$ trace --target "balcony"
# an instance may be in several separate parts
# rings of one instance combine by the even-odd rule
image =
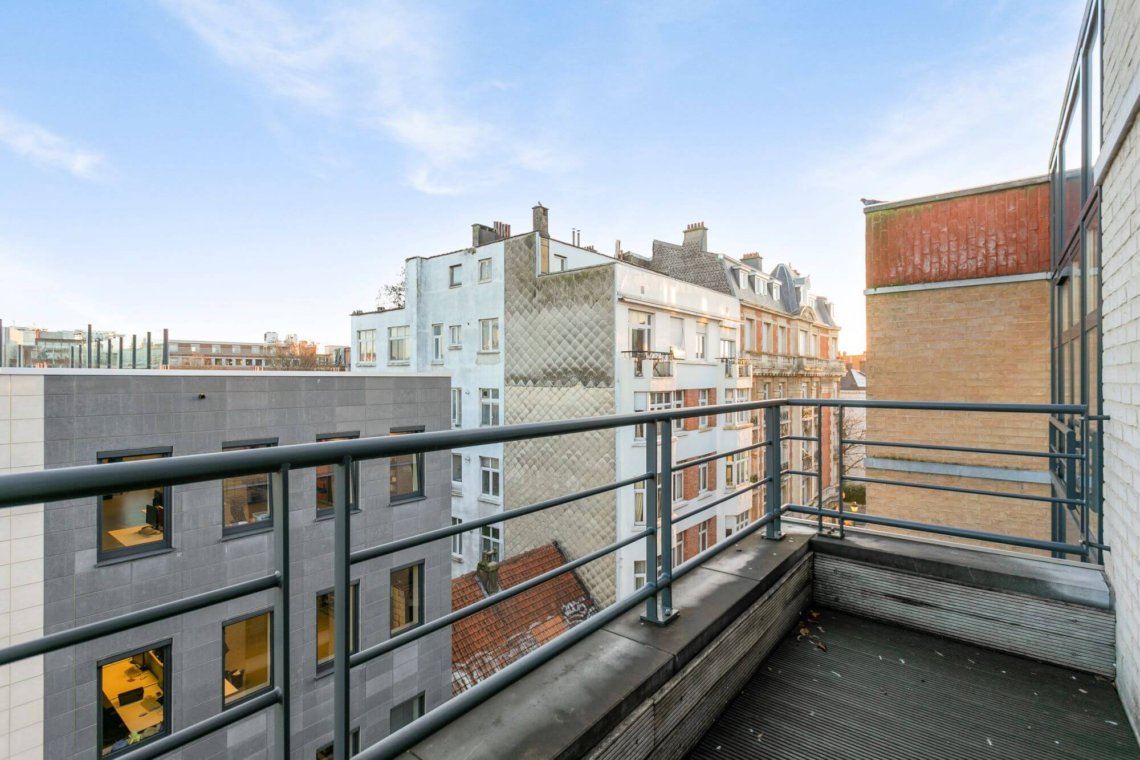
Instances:
[[[783,407],[814,407],[820,418],[853,406],[957,414],[1072,416],[1087,427],[1084,407],[792,399],[243,450],[0,476],[0,508],[267,474],[274,514],[289,514],[289,479],[315,467],[327,468],[333,482],[334,598],[348,599],[353,578],[399,565],[402,552],[479,528],[564,509],[571,516],[582,500],[644,484],[645,525],[565,564],[500,589],[489,588],[480,600],[398,632],[363,630],[354,652],[349,604],[333,606],[332,714],[336,760],[346,760],[354,727],[365,733],[358,758],[559,757],[748,756],[1134,758],[1140,751],[1111,681],[1115,665],[1113,600],[1099,564],[1099,505],[1080,490],[1040,496],[866,477],[844,479],[890,485],[920,494],[943,490],[963,499],[984,496],[1035,502],[1079,526],[1072,540],[1005,534],[990,528],[849,511],[841,500],[834,509],[784,499],[781,476],[826,479],[824,468],[788,470],[781,446],[790,439],[821,447],[824,437],[780,435]],[[351,512],[354,464],[491,443],[532,441],[635,426],[646,429],[646,471],[458,525],[440,525],[403,538],[354,534]],[[351,699],[350,682],[391,682],[374,671],[404,647],[634,544],[644,546],[648,581],[632,594],[580,619],[566,631],[381,739],[368,732],[371,713]],[[305,757],[308,723],[297,722],[290,687],[300,676],[290,589],[300,569],[289,563],[292,521],[280,518],[271,525],[272,571],[146,608],[103,612],[90,622],[0,649],[0,665],[57,652],[90,657],[102,640],[262,593],[271,595],[272,679],[267,689],[227,709],[175,711],[168,731],[123,752],[133,758],[150,758],[193,747],[257,715],[241,731],[262,731],[270,757]],[[677,565],[659,546],[673,539],[673,474],[705,462],[673,466],[672,421],[686,416],[760,414],[767,436],[749,446],[709,456],[708,461],[756,451],[765,465],[757,480],[682,515],[685,519],[744,494],[763,493],[761,516]],[[1047,453],[930,444],[939,450],[1062,459],[1072,468],[1088,465],[1088,452],[1070,447],[1071,436]],[[95,721],[96,705],[76,705],[77,719]],[[970,545],[934,541],[931,537],[969,540]],[[904,531],[886,536],[865,527]],[[175,667],[188,653],[174,650]],[[873,441],[879,447],[914,444]]]
[[[796,368],[796,362],[795,357],[768,353],[749,354],[756,374],[776,375],[781,374],[793,374]]]
[[[835,360],[812,357],[796,357],[796,371],[808,374],[833,375],[840,378],[846,371],[844,363]]]

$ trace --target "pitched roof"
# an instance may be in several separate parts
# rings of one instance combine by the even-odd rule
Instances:
[[[866,390],[866,378],[863,372],[850,368],[841,380],[840,387],[841,390]]]
[[[559,635],[596,612],[597,606],[579,579],[571,570],[552,579],[457,622],[452,627],[452,683],[453,695],[462,692]],[[547,544],[506,559],[499,564],[500,588],[508,589],[556,568],[567,561],[555,544]],[[456,610],[487,598],[473,571],[452,580],[452,609]]]
[[[687,247],[666,242],[654,240],[652,246],[652,259],[649,268],[672,277],[730,295],[734,295],[718,254],[700,250],[691,246]]]

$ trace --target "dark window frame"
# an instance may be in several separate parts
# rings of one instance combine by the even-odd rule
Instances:
[[[349,595],[353,608],[351,632],[352,642],[349,654],[354,654],[360,650],[360,579],[349,582]],[[316,649],[320,642],[314,639],[314,653],[316,657],[316,676],[321,677],[332,673],[335,659],[335,618],[334,616],[333,633],[334,638],[333,647],[333,656],[322,662]],[[319,598],[327,594],[333,595],[335,605],[335,588],[329,587],[316,592],[314,598],[315,610],[319,608]]]
[[[271,531],[273,526],[274,516],[274,507],[273,480],[271,473],[265,473],[266,482],[267,505],[270,517],[262,521],[230,526],[226,524],[224,496],[226,479],[219,481],[222,491],[222,531],[223,537],[239,536]],[[260,438],[229,441],[223,441],[221,445],[221,451],[229,451],[276,447],[279,445],[279,438],[275,437]]]
[[[158,542],[150,542],[138,546],[107,550],[103,549],[103,504],[104,496],[95,496],[96,514],[96,565],[139,558],[167,552],[173,550],[172,533],[173,518],[172,485],[161,486],[163,501],[163,539]],[[159,446],[130,449],[97,451],[95,457],[97,465],[113,463],[99,461],[105,459],[121,461],[127,457],[150,456],[159,455],[155,458],[173,458],[173,446]]]
[[[392,706],[389,711],[389,735],[394,732],[391,723],[392,714],[396,709],[400,708],[409,703],[418,701],[419,715],[414,718],[407,725],[399,727],[402,728],[413,723],[427,714],[426,703],[426,691],[421,691],[417,694]]]
[[[389,636],[392,637],[422,626],[425,622],[425,597],[424,588],[425,584],[426,564],[424,560],[420,560],[389,569],[389,599],[391,600],[392,577],[395,573],[415,567],[419,567],[417,590],[417,607],[419,611],[419,620],[414,623],[406,624],[398,629],[393,627],[391,617],[391,605],[389,605]]]
[[[350,470],[350,476],[352,483],[350,490],[350,501],[347,508],[351,514],[361,511],[360,502],[360,460],[353,460]],[[320,433],[315,436],[316,442],[327,442],[339,440],[355,440],[361,437],[360,430],[340,432]],[[316,491],[314,491],[314,504],[316,512],[316,519],[331,519],[335,513],[335,507],[320,507],[317,502]],[[330,475],[333,479],[333,488],[336,489],[335,471]],[[315,478],[320,478],[319,467],[314,469]],[[333,502],[335,505],[335,489],[333,495]],[[316,489],[316,479],[313,487]]]
[[[349,757],[359,753],[360,749],[360,727],[351,729],[349,743]],[[331,757],[334,747],[334,742],[329,742],[316,750],[315,756],[324,753]]]
[[[171,706],[171,698],[173,638],[165,638],[154,644],[143,646],[100,659],[96,663],[96,676],[95,680],[96,698],[94,704],[97,710],[101,710],[103,696],[103,668],[107,665],[152,651],[159,651],[163,656],[163,681],[161,686],[163,703],[162,729],[156,734],[128,747],[103,755],[102,750],[104,744],[102,715],[96,718],[97,741],[96,746],[99,758],[114,758],[126,756],[134,750],[158,739],[172,735]]]
[[[392,457],[388,457],[389,477],[389,505],[395,505],[424,499],[426,494],[425,457],[423,452],[414,453],[416,472],[416,487],[413,491],[406,494],[393,495],[391,488]],[[401,435],[425,432],[425,426],[397,426],[389,429],[389,435]]]
[[[222,680],[225,681],[225,656],[226,652],[225,637],[225,629],[231,625],[238,624],[257,617],[268,615],[268,670],[269,680],[265,685],[228,703],[226,702],[224,692],[224,682],[222,686],[222,699],[221,703],[223,711],[244,703],[249,699],[255,697],[273,689],[275,685],[274,676],[274,656],[273,607],[269,607],[225,620],[221,624],[222,637],[221,646]]]

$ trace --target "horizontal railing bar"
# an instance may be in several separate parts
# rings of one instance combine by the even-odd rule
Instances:
[[[695,515],[699,514],[728,501],[736,497],[744,495],[770,482],[771,478],[766,478],[750,484],[746,487],[735,491],[680,515],[675,515],[673,518],[674,524],[678,523]]]
[[[761,442],[723,453],[717,453],[680,463],[669,468],[669,474],[674,473],[729,456],[754,450],[760,448],[770,445],[768,441],[761,441]]]
[[[673,569],[672,576],[672,583],[681,577],[739,541],[780,518],[782,512],[773,514],[767,513],[746,527],[719,541],[709,548]]]
[[[149,760],[170,753],[212,733],[232,725],[282,701],[282,691],[278,688],[274,688],[269,691],[259,695],[162,738],[152,740],[131,750],[129,757],[133,760]]]
[[[658,587],[656,583],[649,582],[630,595],[583,621],[564,633],[432,710],[425,715],[354,756],[354,760],[390,760],[489,699],[572,646],[656,594]]]
[[[804,436],[788,435],[786,436],[781,436],[780,441],[799,441],[820,443],[820,436]]]
[[[557,506],[653,479],[653,473],[647,473],[571,494],[561,496],[526,506],[513,509],[454,525],[441,528],[350,553],[349,558],[350,565],[385,556],[407,548],[411,548],[489,525],[496,524]]]
[[[804,470],[788,469],[781,471],[781,476],[788,475],[796,475],[819,478],[819,472],[814,470]]]
[[[902,448],[984,454],[1068,459],[1081,459],[1084,455],[1054,452],[1035,452],[1014,450],[956,446],[930,444],[906,443],[874,440],[842,439],[840,445],[855,445]]]
[[[930,411],[955,411],[978,412],[1047,414],[1086,414],[1087,406],[1078,404],[1027,404],[1003,403],[939,402],[843,399],[818,399],[788,398],[776,400],[780,404],[791,406],[809,406]]]
[[[1083,546],[1065,543],[959,528],[844,511],[830,510],[793,504],[788,506],[788,510],[794,512],[873,524],[952,536],[1037,549],[1084,555],[1088,552]]]
[[[1084,541],[1083,543],[1089,547],[1104,551],[1111,551],[1111,547],[1108,545],[1095,542],[1091,541]]]
[[[355,667],[470,616],[498,603],[623,548],[656,532],[656,528],[647,528],[636,534],[597,550],[512,587],[500,591],[479,601],[373,646],[351,655],[350,666]]]
[[[198,594],[145,609],[121,614],[115,617],[86,624],[0,649],[0,665],[6,665],[26,658],[45,654],[67,647],[88,642],[98,638],[156,622],[236,599],[254,593],[275,588],[280,584],[280,578],[277,573]]]
[[[1006,492],[922,483],[892,480],[848,475],[844,477],[847,481],[917,488],[928,490],[934,490],[977,495],[998,497],[1029,501],[1078,505],[1082,504],[1081,500],[1056,497],[1035,496],[1028,494],[1017,494]]]

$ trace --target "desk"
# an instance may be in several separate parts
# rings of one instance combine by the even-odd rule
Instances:
[[[238,689],[234,687],[228,678],[223,678],[223,685],[224,699],[228,700],[229,698],[238,693]]]
[[[141,533],[142,527],[130,527],[108,531],[108,534],[125,547],[137,546],[149,543],[158,542],[163,539],[163,531],[158,531]]]
[[[148,699],[159,699],[163,696],[161,687],[155,675],[148,670],[141,669],[128,658],[102,667],[102,689],[104,697],[108,700],[131,733],[139,733],[162,722],[163,718],[163,709],[162,705],[150,711],[143,704]],[[119,705],[119,694],[140,687],[144,688],[143,699],[123,706]],[[130,674],[132,668],[138,671],[137,675]]]

